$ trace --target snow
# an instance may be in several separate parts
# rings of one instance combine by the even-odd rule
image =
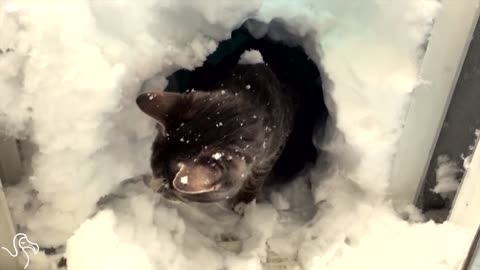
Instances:
[[[466,171],[469,169],[470,165],[473,155],[473,153],[469,155],[465,156],[465,155],[463,152],[460,157],[463,161],[463,163],[462,165],[465,171]],[[475,150],[479,140],[480,136],[480,129],[475,129],[474,132],[475,137],[474,142],[470,145],[468,147],[469,151],[473,151],[472,152]]]
[[[279,265],[291,264],[295,266],[303,265],[306,269],[350,269],[355,266],[366,269],[456,269],[467,251],[471,235],[468,231],[448,222],[442,225],[431,222],[423,223],[404,221],[387,205],[372,205],[350,201],[337,210],[324,210],[311,226],[303,226],[291,231],[289,221],[282,219],[271,206],[262,204],[248,208],[244,219],[229,215],[219,215],[217,210],[203,215],[192,207],[183,206],[179,207],[160,202],[161,198],[146,191],[135,190],[129,198],[118,199],[114,204],[114,210],[104,210],[83,224],[69,241],[67,251],[70,269],[130,269],[135,265],[141,269],[184,269],[201,265],[206,269],[260,269],[265,260],[275,255],[282,260]],[[231,234],[244,243],[241,247],[236,246],[236,238],[228,240],[221,246],[216,244],[215,239],[227,238]]]
[[[32,142],[32,160],[25,161],[27,175],[20,185],[8,188],[6,193],[15,221],[30,238],[41,246],[59,246],[65,244],[69,270],[84,269],[137,269],[142,270],[203,268],[208,269],[259,269],[279,258],[280,263],[308,269],[456,269],[463,259],[471,239],[471,230],[451,223],[437,224],[422,221],[421,216],[413,209],[393,209],[387,192],[391,165],[411,92],[422,80],[417,77],[423,44],[439,5],[435,0],[378,1],[310,0],[189,1],[151,0],[141,2],[81,0],[66,2],[25,0],[14,9],[0,11],[0,48],[14,50],[0,55],[0,131]],[[249,22],[249,28],[255,36],[269,35],[288,44],[302,45],[321,70],[325,80],[327,105],[332,115],[325,140],[315,142],[325,153],[326,165],[322,161],[311,171],[313,194],[294,187],[277,199],[275,205],[258,203],[246,206],[244,218],[232,214],[218,205],[189,205],[166,201],[149,190],[142,182],[120,185],[125,180],[148,172],[149,149],[155,133],[154,123],[138,111],[134,101],[143,81],[157,75],[154,87],[165,87],[165,77],[180,68],[192,69],[201,64],[221,40],[228,38],[232,30],[242,24],[248,18],[256,18]],[[53,269],[58,256],[33,256],[30,269]],[[112,191],[116,193],[98,209],[95,202]]]
[[[474,133],[475,137],[474,141],[471,146],[470,144],[469,146],[469,150],[474,151],[476,147],[480,138],[480,129],[475,129]]]
[[[224,154],[218,152],[214,154],[213,153],[212,158],[213,158],[217,160],[219,160],[223,155]]]
[[[439,194],[443,195],[454,192],[456,191],[459,185],[459,181],[457,180],[458,174],[461,170],[454,161],[451,161],[449,157],[445,155],[440,155],[437,160],[438,167],[436,169],[436,180],[437,184],[432,191]]]
[[[480,223],[480,216],[476,213],[480,213],[480,187],[478,184],[478,180],[480,176],[480,149],[478,146],[472,156],[469,170],[466,171],[459,190],[455,197],[454,206],[450,214],[450,219],[456,223],[468,227],[477,228]]]
[[[472,155],[468,155],[466,158],[462,153],[461,158],[463,160],[462,165],[464,170],[468,170],[469,169],[472,158]]]
[[[270,195],[270,199],[272,204],[275,209],[280,210],[288,210],[290,207],[290,205],[288,201],[281,193],[277,192],[272,192]]]
[[[188,177],[189,176],[183,176],[182,178],[181,176],[180,182],[183,184],[188,184],[188,180],[189,182]]]
[[[239,62],[239,64],[247,65],[248,64],[255,64],[264,63],[263,58],[261,54],[258,50],[246,50],[241,56]]]

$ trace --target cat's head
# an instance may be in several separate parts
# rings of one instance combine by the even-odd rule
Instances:
[[[157,121],[158,134],[152,146],[151,166],[154,178],[163,183],[162,191],[190,201],[203,202],[210,202],[223,200],[234,196],[242,187],[249,175],[249,168],[260,148],[259,144],[262,140],[263,132],[261,116],[256,114],[256,108],[244,101],[240,95],[220,90],[212,92],[196,91],[184,94],[167,92],[150,92],[141,94],[137,99],[137,104],[142,111]]]

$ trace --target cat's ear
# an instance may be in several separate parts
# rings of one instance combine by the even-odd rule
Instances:
[[[184,98],[184,95],[177,93],[158,91],[154,92],[146,92],[141,94],[137,97],[136,102],[139,108],[145,113],[156,120],[163,128],[165,132],[166,127],[166,123],[172,108],[180,101]]]
[[[180,169],[176,175],[173,181],[173,187],[178,191],[182,193],[191,194],[196,194],[205,193],[217,190],[220,187],[218,181],[221,177],[221,173],[210,166],[203,165],[194,163],[179,163]]]

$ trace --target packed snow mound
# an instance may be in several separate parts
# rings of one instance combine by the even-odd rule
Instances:
[[[94,0],[52,1],[25,0],[21,1],[0,1],[0,47],[4,52],[0,57],[0,131],[34,143],[32,159],[26,163],[27,176],[22,184],[8,189],[7,194],[16,223],[34,241],[45,247],[60,246],[68,242],[66,253],[69,269],[185,269],[201,265],[205,269],[260,269],[277,257],[283,263],[308,269],[351,269],[350,263],[372,269],[398,267],[420,269],[454,269],[468,244],[468,233],[452,225],[410,224],[400,219],[385,202],[391,161],[394,155],[410,93],[421,80],[417,76],[422,48],[439,4],[434,0],[377,1],[323,0],[176,1],[154,0],[135,2],[125,0],[109,1]],[[228,38],[232,30],[248,20],[249,30],[257,37],[266,35],[289,44],[302,45],[324,74],[327,104],[332,117],[327,139],[316,143],[327,153],[328,166],[318,165],[308,178],[313,182],[315,205],[298,205],[302,193],[283,194],[276,205],[250,205],[243,219],[221,210],[166,202],[140,185],[127,185],[98,211],[96,201],[115,190],[125,179],[148,172],[149,149],[155,132],[153,123],[137,110],[134,100],[143,82],[156,74],[164,78],[179,68],[191,69],[200,65],[215,49],[219,41]],[[31,269],[54,269],[58,256],[33,255]],[[315,218],[305,225],[301,218],[304,207],[316,209]],[[451,236],[448,247],[432,241]],[[166,79],[156,81],[158,89],[166,86]],[[371,252],[381,253],[383,261]]]
[[[239,62],[239,64],[255,64],[264,63],[263,58],[261,54],[258,50],[246,50],[241,56]]]
[[[162,201],[160,196],[152,194],[142,185],[128,187],[131,196],[116,199],[110,204],[113,208],[106,209],[84,223],[69,240],[67,253],[70,270],[93,269],[162,269],[177,270],[195,268],[199,265],[204,269],[276,269],[271,267],[279,266],[301,267],[305,269],[350,269],[355,266],[364,269],[430,269],[434,270],[457,269],[468,250],[472,233],[449,223],[440,225],[433,222],[419,223],[404,220],[388,205],[349,201],[347,197],[342,199],[343,203],[337,210],[327,206],[322,207],[313,223],[295,227],[287,218],[267,204],[250,205],[242,219],[217,209],[210,209],[208,214],[202,214],[196,209],[186,206],[176,207]],[[348,208],[352,212],[345,215]]]

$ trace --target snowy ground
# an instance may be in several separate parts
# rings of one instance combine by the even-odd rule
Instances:
[[[392,210],[388,192],[390,168],[410,94],[422,79],[417,77],[423,45],[439,4],[433,0],[352,1],[348,0],[256,0],[240,1],[216,0],[194,1],[160,0],[130,1],[44,0],[0,1],[0,49],[14,49],[0,56],[0,130],[14,136],[31,141],[33,157],[25,166],[29,174],[21,185],[9,189],[7,194],[15,220],[31,239],[43,246],[65,246],[69,269],[140,269],[261,269],[263,265],[289,264],[291,268],[316,269],[458,269],[469,245],[471,231],[448,223],[440,225],[423,221],[414,209]],[[222,208],[170,204],[138,183],[118,185],[126,179],[148,172],[149,147],[154,133],[153,124],[138,111],[133,101],[143,81],[158,73],[164,77],[177,69],[198,67],[220,40],[228,38],[231,31],[242,24],[249,17],[260,21],[250,29],[257,35],[269,34],[278,39],[301,44],[325,75],[327,101],[332,117],[326,140],[317,142],[328,154],[328,162],[321,162],[311,173],[314,203],[303,204],[302,181],[287,192],[273,195],[274,205],[251,205],[243,219],[227,214]],[[37,254],[29,269],[53,269],[59,256]],[[112,192],[117,194],[104,201],[102,210],[96,211],[96,202],[103,196]],[[310,220],[305,220],[309,213],[315,216]]]

